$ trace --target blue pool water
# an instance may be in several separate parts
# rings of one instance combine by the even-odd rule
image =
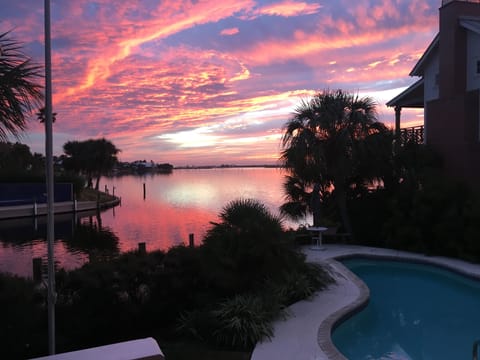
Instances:
[[[336,347],[350,360],[404,359],[421,360],[441,360],[472,359],[472,347],[475,340],[480,339],[480,282],[464,277],[443,269],[426,265],[391,261],[351,259],[342,262],[366,283],[370,290],[370,301],[367,307],[337,327],[332,334],[332,340]]]

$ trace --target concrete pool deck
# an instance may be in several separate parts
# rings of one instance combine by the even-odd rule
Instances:
[[[350,256],[357,256],[378,257],[394,259],[401,259],[437,265],[457,272],[462,274],[480,279],[480,265],[469,263],[461,260],[418,254],[395,250],[349,245],[328,244],[323,246],[324,250],[315,250],[311,247],[305,247],[301,250],[306,254],[308,262],[322,263],[328,266],[337,283],[316,294],[313,298],[293,304],[288,309],[289,317],[285,320],[279,320],[274,323],[274,334],[271,340],[267,340],[256,345],[250,360],[335,360],[346,359],[335,347],[331,342],[330,333],[334,324],[364,305],[368,300],[369,292],[365,284],[338,262],[334,258]]]

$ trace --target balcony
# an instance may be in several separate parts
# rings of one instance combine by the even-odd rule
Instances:
[[[424,142],[424,127],[425,126],[421,125],[420,126],[416,126],[403,128],[400,129],[400,145],[404,145],[411,142],[418,144],[423,144]]]

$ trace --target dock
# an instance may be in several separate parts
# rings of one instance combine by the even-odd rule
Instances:
[[[83,211],[109,208],[120,204],[121,200],[120,198],[115,198],[117,199],[107,202],[87,201],[76,201],[58,202],[54,204],[54,213],[56,214],[81,212]],[[34,203],[32,204],[9,206],[0,206],[0,220],[16,218],[29,217],[43,216],[47,215],[47,203]]]

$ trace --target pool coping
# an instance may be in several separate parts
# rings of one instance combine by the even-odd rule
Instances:
[[[451,263],[452,260],[458,265],[462,263],[479,266],[478,264],[468,263],[462,260],[404,252],[400,252],[395,255],[389,254],[352,253],[344,255],[337,256],[326,261],[326,263],[333,261],[342,266],[346,271],[344,274],[359,288],[360,294],[353,302],[328,316],[320,325],[318,335],[319,346],[328,359],[337,360],[349,360],[334,346],[331,335],[335,328],[365,308],[368,304],[370,295],[370,291],[367,285],[351,271],[338,261],[349,259],[379,259],[387,261],[392,261],[407,262],[435,266],[472,279],[480,280],[480,273],[469,272],[464,269],[461,269]],[[387,251],[391,249],[383,249]]]
[[[355,300],[336,311],[332,313],[324,320],[320,324],[317,336],[317,340],[321,350],[329,359],[336,360],[348,360],[336,347],[333,343],[331,336],[336,327],[365,308],[368,304],[370,297],[370,291],[367,285],[357,276],[342,264],[334,259],[327,262],[337,261],[336,267],[341,266],[343,275],[346,275],[349,281],[359,288],[359,294]]]
[[[413,253],[398,250],[350,245],[324,244],[325,251],[314,250],[308,247],[301,249],[307,257],[306,261],[323,264],[335,271],[350,284],[358,289],[358,293],[350,302],[339,308],[325,306],[320,296],[313,300],[319,306],[327,307],[324,311],[326,315],[323,319],[319,318],[316,338],[318,353],[307,355],[312,359],[322,359],[343,360],[348,359],[335,347],[330,336],[336,327],[368,305],[370,292],[366,284],[342,264],[338,261],[349,258],[365,258],[398,261],[404,261],[435,266],[472,279],[480,280],[480,264],[476,264],[457,259]],[[274,347],[285,346],[285,338],[275,340],[275,334],[270,345],[271,350],[267,352],[264,347],[259,354],[255,354],[255,348],[253,354],[252,360],[259,360],[275,358],[280,360],[280,356],[271,356],[279,352]],[[289,330],[293,333],[304,330],[293,321],[291,325],[281,324],[283,328],[290,326]],[[308,347],[312,348],[307,336],[305,336]],[[341,300],[340,296],[345,296],[341,292],[336,296]],[[322,292],[336,291],[328,288]],[[305,309],[309,310],[306,304]],[[297,303],[293,305],[303,305]]]

